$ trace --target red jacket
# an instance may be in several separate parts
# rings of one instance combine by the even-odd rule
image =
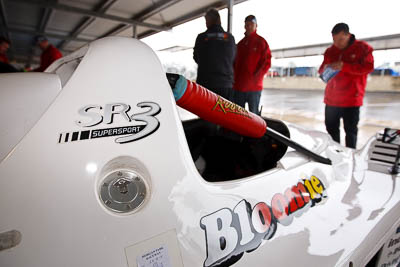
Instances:
[[[1,62],[9,64],[9,61],[6,55],[4,54],[0,54],[0,62]]]
[[[36,68],[35,71],[40,72],[42,72],[55,61],[60,58],[62,57],[62,55],[60,51],[55,47],[53,45],[49,45],[42,53],[41,56],[40,67]]]
[[[326,50],[324,56],[324,60],[319,70],[320,74],[324,69],[325,65],[339,61],[343,61],[343,66],[340,72],[329,81],[326,86],[324,101],[326,105],[340,107],[355,107],[362,106],[368,74],[373,71],[374,67],[373,48],[365,42],[356,40],[355,39],[354,35],[352,35],[349,46],[343,50],[341,50],[333,45]]]
[[[271,66],[271,52],[268,44],[264,38],[259,36],[255,31],[248,36],[244,37],[237,45],[237,53],[234,65],[234,90],[245,92],[252,91],[261,91],[263,88],[263,79],[265,74]]]

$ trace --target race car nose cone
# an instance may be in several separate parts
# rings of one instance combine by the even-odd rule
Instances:
[[[143,178],[138,174],[132,171],[122,170],[118,170],[120,171],[115,171],[107,175],[103,180],[100,189],[100,197],[105,207],[110,210],[115,212],[122,213],[130,212],[136,209],[144,202],[147,192],[145,183]]]

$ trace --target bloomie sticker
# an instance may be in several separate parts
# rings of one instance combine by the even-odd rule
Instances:
[[[300,181],[295,185],[286,189],[284,193],[278,193],[273,196],[270,205],[263,202],[258,202],[252,209],[249,202],[244,199],[239,202],[232,211],[230,208],[223,208],[201,218],[200,223],[200,227],[205,231],[206,249],[207,255],[204,263],[204,267],[218,266],[229,266],[240,260],[244,253],[256,250],[260,245],[262,241],[271,239],[275,234],[279,224],[286,226],[290,225],[293,221],[294,216],[299,217],[310,208],[321,202],[322,199],[327,197],[325,187],[319,178],[311,175],[310,179],[305,179]]]

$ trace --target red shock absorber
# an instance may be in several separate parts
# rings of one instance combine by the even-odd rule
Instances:
[[[179,79],[186,79],[186,83],[182,80],[177,82],[173,89],[176,102],[179,106],[197,115],[201,118],[219,125],[244,136],[255,138],[260,138],[265,134],[267,127],[265,120],[259,116],[246,110],[242,107],[225,99],[211,91],[203,87],[180,76]]]

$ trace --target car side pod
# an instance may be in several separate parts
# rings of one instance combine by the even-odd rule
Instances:
[[[167,73],[167,78],[173,92],[177,105],[197,115],[203,119],[219,125],[247,137],[258,138],[267,135],[274,139],[279,141],[318,162],[325,164],[332,165],[331,160],[323,157],[309,150],[297,143],[289,139],[285,136],[267,127],[265,120],[260,116],[251,112],[236,104],[195,83],[188,80],[181,75]]]

